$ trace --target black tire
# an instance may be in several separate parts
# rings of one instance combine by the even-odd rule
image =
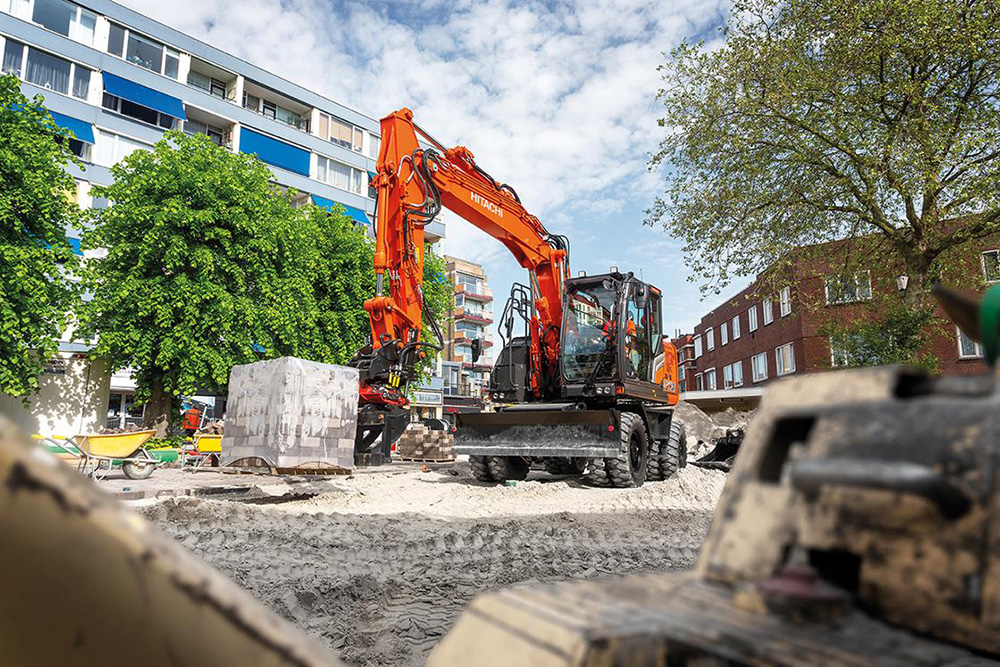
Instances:
[[[148,478],[155,471],[156,465],[154,457],[145,450],[141,449],[132,454],[130,458],[141,459],[138,461],[123,461],[122,466],[122,471],[127,478],[134,480],[140,480]]]
[[[671,421],[667,439],[656,442],[657,459],[650,460],[647,469],[647,481],[662,481],[670,478],[681,468],[686,466],[687,462],[686,431],[682,423],[673,415]]]
[[[579,475],[584,473],[587,468],[588,459],[579,458],[560,457],[556,458],[546,458],[543,462],[546,471],[552,475]]]
[[[470,455],[469,459],[472,472],[475,479],[480,482],[491,483],[495,481],[490,472],[488,462],[488,457],[482,456]]]
[[[502,483],[508,481],[520,481],[526,479],[530,467],[528,462],[523,457],[503,456],[496,456],[487,458],[490,475],[494,481]]]
[[[600,458],[595,458],[588,461],[585,476],[585,482],[589,485],[599,487],[606,487],[610,486],[604,459]]]

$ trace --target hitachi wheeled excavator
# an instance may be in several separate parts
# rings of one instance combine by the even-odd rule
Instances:
[[[683,426],[672,415],[678,396],[676,352],[663,332],[661,291],[624,271],[570,277],[568,239],[551,233],[523,207],[515,189],[494,179],[476,164],[472,152],[461,146],[446,148],[414,123],[412,111],[404,108],[380,120],[382,138],[374,184],[377,191],[375,268],[378,293],[364,304],[371,321],[371,344],[359,351],[352,364],[360,370],[360,403],[355,451],[357,465],[381,463],[408,422],[406,390],[420,361],[441,347],[420,337],[425,310],[422,292],[425,227],[446,207],[506,246],[529,275],[528,285],[515,284],[501,320],[502,349],[491,375],[489,394],[498,407],[485,413],[457,415],[455,453],[468,454],[476,479],[498,483],[525,478],[532,463],[542,464],[552,474],[583,474],[596,486],[630,487],[671,476],[686,460]]]

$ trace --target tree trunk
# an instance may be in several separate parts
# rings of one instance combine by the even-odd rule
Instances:
[[[173,396],[164,389],[162,379],[156,378],[152,381],[150,398],[145,407],[143,423],[144,428],[156,428],[156,437],[165,437],[171,424],[173,412]]]

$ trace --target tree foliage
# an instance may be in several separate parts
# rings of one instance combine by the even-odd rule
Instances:
[[[757,274],[796,246],[867,234],[882,235],[885,250],[903,261],[915,287],[925,286],[937,260],[950,249],[1000,231],[1000,118],[1000,3],[984,0],[736,0],[721,44],[681,44],[662,68],[665,84],[659,95],[667,110],[660,122],[668,131],[651,165],[670,165],[666,192],[648,213],[647,222],[662,224],[685,241],[691,267],[718,290],[735,275]]]
[[[68,317],[78,293],[68,276],[76,268],[76,259],[67,240],[66,229],[73,221],[77,209],[67,196],[75,189],[75,181],[64,169],[76,160],[69,149],[65,131],[55,125],[38,96],[31,102],[21,94],[18,79],[13,76],[0,76],[0,392],[25,398],[37,390],[39,377],[45,363],[57,350],[59,338],[70,323]]]
[[[425,247],[423,274],[423,295],[425,307],[425,315],[422,328],[421,339],[436,346],[443,346],[444,326],[444,315],[450,308],[454,294],[454,286],[447,276],[447,263],[443,257],[435,253],[432,246]],[[421,363],[418,369],[421,378],[427,380],[433,369],[434,355],[428,354],[428,358]],[[438,331],[434,330],[432,322],[437,325]]]
[[[113,167],[114,184],[93,191],[114,203],[108,209],[92,211],[93,229],[85,235],[84,247],[107,249],[107,256],[89,262],[84,279],[94,298],[83,308],[85,331],[98,336],[97,351],[110,359],[115,369],[130,369],[137,384],[136,399],[147,403],[147,426],[164,416],[171,420],[177,408],[175,397],[225,386],[232,365],[287,354],[327,361],[343,361],[345,343],[332,337],[344,336],[352,316],[357,320],[364,281],[359,261],[345,257],[356,249],[364,250],[364,242],[347,230],[352,224],[344,217],[310,207],[294,209],[291,193],[281,193],[270,182],[273,174],[254,156],[228,152],[203,136],[170,132],[149,151],[137,151]]]
[[[897,364],[904,364],[922,367],[931,372],[937,372],[938,359],[928,350],[932,335],[930,326],[934,318],[933,309],[927,306],[912,307],[899,303],[888,308],[882,318],[862,319],[846,324],[831,323],[822,329],[822,333],[828,336],[839,367],[861,367]]]

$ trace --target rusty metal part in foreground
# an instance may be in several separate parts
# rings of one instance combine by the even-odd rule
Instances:
[[[4,418],[0,417],[0,661],[5,665],[195,666],[236,665],[247,667],[340,665],[303,633],[274,614],[184,548],[32,443]]]
[[[429,666],[529,664],[535,666],[693,664],[808,665],[949,665],[998,664],[986,657],[1000,654],[1000,494],[997,484],[1000,402],[993,376],[933,379],[898,367],[818,374],[779,381],[770,386],[737,456],[695,571],[511,589],[478,597],[431,655]]]

